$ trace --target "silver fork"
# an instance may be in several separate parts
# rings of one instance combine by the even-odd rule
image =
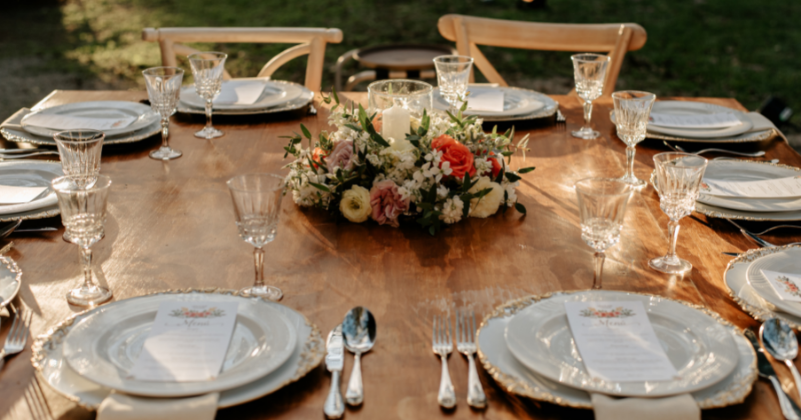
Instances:
[[[25,347],[26,342],[29,329],[29,324],[32,317],[32,312],[28,316],[28,311],[24,311],[21,307],[17,312],[17,313],[7,336],[5,344],[2,350],[0,350],[0,368],[5,361],[5,357],[14,355],[21,352]],[[25,318],[27,314],[27,322]]]
[[[761,247],[771,247],[778,246],[767,241],[761,238],[756,234],[745,229],[731,219],[726,219],[733,225],[740,230],[743,235],[747,238],[751,240]],[[801,242],[794,242],[792,243],[784,244],[780,246],[795,245],[801,243]],[[765,231],[766,232],[774,229],[772,228]],[[782,226],[778,226],[774,228],[778,228]]]
[[[478,408],[486,408],[487,401],[477,372],[474,358],[477,348],[475,341],[476,328],[475,325],[475,315],[474,311],[461,310],[463,311],[457,311],[457,350],[468,358],[469,365],[468,388],[467,402],[471,407]]]
[[[671,145],[666,141],[662,141],[665,145],[673,150],[685,153],[697,154],[698,155],[710,152],[725,153],[738,156],[751,157],[760,157],[765,155],[765,151],[760,151],[752,153],[739,152],[723,149],[713,148],[709,148],[693,152],[689,152],[677,145]]]
[[[442,407],[450,409],[456,405],[456,397],[447,366],[449,354],[452,352],[453,344],[451,340],[452,328],[449,318],[440,318],[434,315],[433,326],[433,352],[441,357],[442,364],[441,379],[438,396],[438,402]]]

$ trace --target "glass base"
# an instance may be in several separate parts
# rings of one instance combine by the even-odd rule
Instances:
[[[193,134],[198,138],[211,139],[223,136],[224,134],[223,132],[212,127],[205,127],[205,128]]]
[[[81,286],[81,287],[71,290],[66,296],[68,303],[75,306],[89,308],[97,306],[108,301],[112,298],[112,292],[107,288],[100,286],[93,286],[89,287]]]
[[[669,274],[682,274],[692,270],[692,265],[687,261],[677,257],[669,258],[666,256],[656,258],[649,261],[649,266],[654,270]]]
[[[244,288],[240,290],[241,293],[256,296],[273,301],[279,301],[283,296],[281,289],[273,286],[268,286],[255,286],[248,288]]]
[[[591,139],[595,139],[599,137],[600,133],[588,127],[584,127],[579,130],[573,131],[571,132],[572,136],[579,138],[590,140]]]
[[[634,177],[622,176],[624,177],[619,178],[619,181],[623,182],[629,185],[633,188],[636,189],[640,189],[646,186],[647,184],[646,182],[638,178]]]
[[[182,152],[176,150],[169,147],[163,147],[163,146],[158,149],[153,151],[149,154],[150,158],[160,160],[168,160],[175,159],[182,156]]]

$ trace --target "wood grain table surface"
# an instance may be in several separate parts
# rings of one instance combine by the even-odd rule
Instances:
[[[456,307],[470,307],[482,316],[507,300],[528,295],[592,287],[593,251],[581,240],[574,182],[589,176],[618,177],[624,173],[625,149],[609,119],[610,102],[597,102],[592,123],[602,136],[589,142],[569,135],[582,124],[582,110],[577,97],[555,96],[568,124],[517,126],[517,138],[530,133],[529,153],[513,156],[512,168],[535,166],[537,170],[523,176],[517,196],[528,209],[527,217],[511,210],[485,219],[468,219],[432,237],[412,223],[397,229],[370,222],[359,224],[336,221],[322,211],[299,209],[288,196],[284,201],[276,241],[266,246],[266,281],[284,290],[284,304],[303,313],[326,335],[353,306],[366,306],[375,314],[378,327],[376,347],[361,360],[366,393],[363,407],[346,410],[345,419],[591,419],[592,411],[566,408],[508,395],[479,367],[490,407],[478,412],[466,406],[467,360],[456,353],[448,361],[459,402],[454,411],[442,411],[436,403],[441,364],[431,350],[431,320],[435,314],[452,314]],[[327,108],[317,99],[318,116],[296,114],[265,118],[215,118],[215,126],[226,133],[223,137],[209,141],[193,137],[204,121],[176,116],[171,123],[171,145],[184,155],[170,163],[151,160],[147,153],[160,145],[159,137],[124,146],[104,148],[101,171],[113,180],[105,238],[93,247],[96,277],[113,289],[115,301],[165,289],[216,287],[237,290],[253,282],[252,248],[238,237],[225,180],[247,171],[284,173],[283,140],[303,123],[314,133],[327,128]],[[693,263],[693,270],[683,277],[665,275],[647,268],[648,259],[664,254],[668,246],[667,217],[660,211],[656,193],[650,185],[631,198],[620,243],[607,251],[603,289],[649,293],[684,300],[714,310],[741,328],[757,324],[730,299],[722,277],[729,259],[722,251],[742,252],[754,246],[725,222],[695,214],[682,220],[677,253]],[[78,311],[66,304],[65,293],[82,281],[77,247],[63,241],[60,218],[26,222],[22,226],[56,226],[61,230],[44,234],[11,236],[16,245],[9,254],[24,272],[20,300],[34,311],[33,337]],[[9,360],[0,372],[0,418],[88,419],[95,416],[54,392],[35,374],[29,349]],[[329,388],[329,374],[320,366],[301,380],[259,400],[217,412],[219,419],[323,419],[322,406]],[[707,419],[778,419],[782,416],[770,384],[759,380],[744,404],[703,412]],[[44,100],[46,106],[89,100],[143,100],[145,92],[57,91]],[[635,175],[647,181],[653,169],[652,155],[667,149],[659,142],[648,140],[637,147]],[[781,137],[757,146],[785,164],[801,166],[801,158]],[[701,101],[743,109],[735,99],[694,98]],[[785,366],[774,364],[789,392],[796,393]],[[366,103],[366,93],[345,93],[341,97]],[[3,316],[0,339],[4,341],[10,322]],[[766,236],[777,243],[792,242],[791,236]],[[347,356],[343,384],[348,379],[353,358]]]

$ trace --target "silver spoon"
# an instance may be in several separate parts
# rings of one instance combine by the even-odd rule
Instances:
[[[348,385],[345,397],[346,402],[350,405],[360,405],[363,401],[364,394],[360,363],[361,354],[369,351],[374,345],[376,334],[376,324],[373,316],[368,309],[361,307],[355,307],[347,313],[342,323],[344,342],[346,349],[354,354],[354,364]]]
[[[793,361],[798,356],[798,344],[796,336],[790,326],[784,321],[778,318],[769,318],[760,328],[760,337],[765,348],[775,360],[783,361],[791,371],[796,385],[796,389],[800,396],[801,377]]]

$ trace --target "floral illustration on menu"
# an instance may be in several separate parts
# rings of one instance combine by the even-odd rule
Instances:
[[[173,317],[184,318],[208,318],[221,317],[225,315],[224,311],[215,307],[213,307],[203,310],[191,310],[185,307],[180,308],[182,309],[174,309],[169,315]]]
[[[320,208],[355,223],[361,223],[372,220],[381,225],[397,227],[404,221],[415,223],[434,235],[446,225],[454,224],[469,217],[486,218],[498,212],[505,212],[512,207],[524,215],[526,211],[515,193],[523,174],[533,171],[533,167],[512,170],[509,166],[513,154],[520,149],[525,157],[527,136],[513,146],[514,129],[503,134],[483,132],[482,120],[474,116],[463,116],[464,107],[456,114],[424,111],[421,117],[409,116],[410,133],[404,138],[385,138],[381,135],[383,123],[381,114],[370,114],[360,105],[347,107],[339,102],[336,92],[324,98],[325,103],[335,103],[330,112],[329,124],[337,129],[332,132],[323,131],[316,137],[301,124],[302,135],[286,136],[289,140],[285,156],[292,155],[295,160],[287,165],[289,173],[286,179],[286,188],[298,206]]]
[[[786,276],[778,276],[776,279],[777,282],[784,286],[784,291],[789,294],[796,297],[801,297],[801,291],[795,283]]]
[[[700,188],[701,192],[711,193],[711,189],[709,185],[705,182],[701,182],[700,184]]]
[[[618,307],[614,309],[608,310],[602,310],[591,307],[585,309],[580,312],[580,316],[584,317],[595,318],[622,318],[634,316],[635,314],[632,310],[622,307]]]

